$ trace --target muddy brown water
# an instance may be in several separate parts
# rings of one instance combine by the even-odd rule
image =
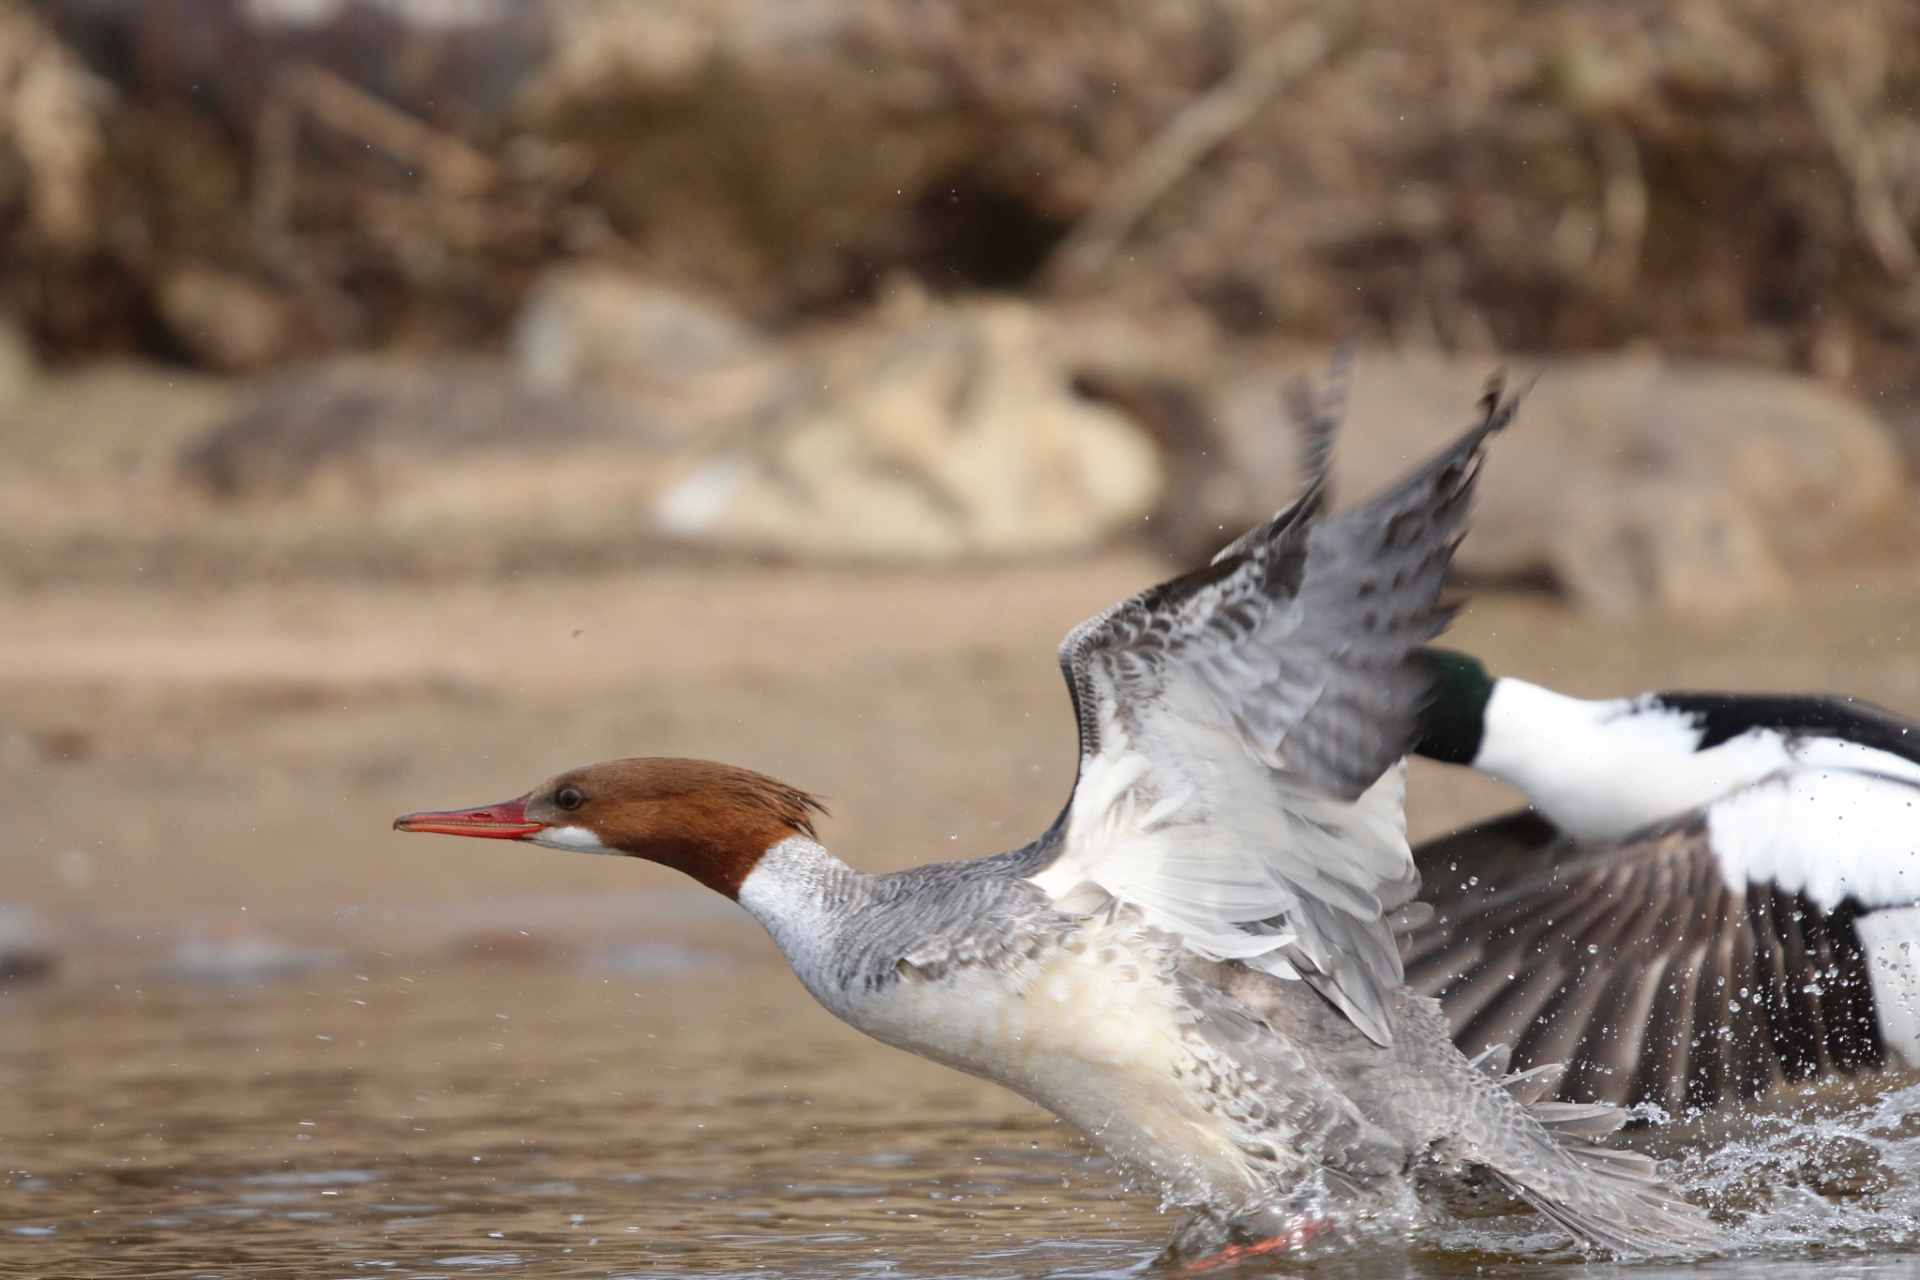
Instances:
[[[508,1271],[539,1275],[940,1273],[970,1257],[983,1272],[1126,1270],[1154,1249],[1158,1218],[1065,1130],[993,1088],[865,1042],[798,1002],[789,982],[756,966],[652,977],[512,961],[333,973],[268,983],[195,984],[156,978],[87,990],[18,990],[0,1001],[0,1139],[10,1171],[0,1202],[0,1264],[8,1275],[268,1277],[456,1275]]]
[[[0,1274],[50,1277],[746,1276],[1110,1276],[1146,1274],[1172,1223],[1073,1133],[1007,1093],[866,1040],[812,1006],[790,977],[757,954],[664,952],[615,965],[522,958],[406,963],[223,981],[167,976],[10,989],[0,1000],[0,1143],[8,1170],[0,1195]],[[1591,1260],[1527,1217],[1430,1227],[1247,1272],[1357,1277],[1772,1275],[1789,1262],[1810,1278],[1920,1273],[1911,1079],[1889,1078],[1770,1123],[1719,1134],[1675,1170],[1691,1193],[1740,1225],[1733,1251],[1687,1266]]]

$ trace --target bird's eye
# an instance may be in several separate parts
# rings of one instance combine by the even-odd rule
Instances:
[[[581,791],[574,787],[567,787],[562,789],[556,794],[555,801],[562,809],[570,811],[578,808],[583,802],[585,797]]]

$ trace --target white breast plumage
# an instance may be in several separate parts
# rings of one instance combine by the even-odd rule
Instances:
[[[1171,954],[1131,920],[1105,914],[1014,968],[963,967],[925,978],[905,966],[899,978],[876,989],[844,992],[835,1002],[846,1021],[876,1038],[1005,1086],[1074,1124],[1126,1165],[1149,1173],[1172,1203],[1245,1204],[1273,1191],[1273,1174],[1300,1177],[1304,1161],[1283,1168],[1257,1167],[1249,1160],[1218,1070],[1209,1061],[1171,975]]]

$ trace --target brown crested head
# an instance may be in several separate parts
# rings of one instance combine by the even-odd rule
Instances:
[[[827,811],[814,797],[765,775],[720,763],[676,758],[631,758],[582,767],[556,775],[519,799],[479,809],[408,815],[396,821],[396,829],[527,840],[555,847],[630,854],[677,869],[732,898],[767,849],[797,834],[815,838],[814,817]]]

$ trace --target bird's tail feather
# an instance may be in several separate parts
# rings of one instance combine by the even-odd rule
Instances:
[[[1640,1255],[1700,1252],[1723,1243],[1725,1233],[1698,1208],[1685,1200],[1662,1179],[1653,1160],[1642,1153],[1599,1145],[1624,1123],[1625,1113],[1609,1104],[1573,1104],[1540,1100],[1555,1087],[1564,1066],[1557,1064],[1503,1076],[1500,1083],[1586,1176],[1552,1195],[1496,1167],[1492,1169],[1514,1194],[1572,1233],[1620,1253]]]

